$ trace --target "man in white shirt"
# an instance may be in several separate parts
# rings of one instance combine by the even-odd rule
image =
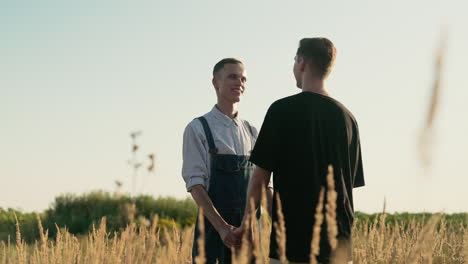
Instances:
[[[234,227],[240,226],[244,212],[247,187],[255,166],[248,160],[257,136],[257,130],[246,121],[239,118],[237,107],[246,87],[246,74],[243,63],[239,59],[228,58],[220,60],[214,67],[212,83],[215,89],[217,97],[217,103],[210,112],[201,117],[195,119],[188,124],[184,132],[183,143],[183,162],[182,175],[188,189],[198,206],[202,208],[205,218],[205,251],[207,263],[231,263],[231,253],[229,248],[239,246],[240,242],[239,238],[233,234]],[[199,232],[197,223],[196,228],[192,255],[193,259],[198,255],[198,246],[196,242]],[[267,196],[271,199],[272,195],[272,189],[268,188]]]

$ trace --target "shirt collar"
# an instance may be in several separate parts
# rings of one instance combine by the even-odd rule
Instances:
[[[237,125],[239,125],[240,124],[239,113],[237,113],[236,117],[232,118],[232,119],[228,116],[221,112],[215,105],[212,109],[211,112],[214,116],[214,117],[220,121],[226,126],[230,126],[233,122]]]

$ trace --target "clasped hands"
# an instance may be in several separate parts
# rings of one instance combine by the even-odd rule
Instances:
[[[222,240],[226,247],[239,249],[240,248],[243,236],[247,229],[243,224],[239,227],[235,227],[231,225],[227,224],[219,233]],[[252,242],[252,235],[250,231],[247,237],[248,242]]]

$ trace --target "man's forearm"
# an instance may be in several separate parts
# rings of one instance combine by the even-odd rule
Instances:
[[[195,185],[190,192],[197,205],[203,209],[203,214],[210,222],[219,233],[224,228],[229,224],[225,221],[214,206],[204,187],[201,185]]]
[[[274,191],[273,188],[268,187],[266,192],[267,204],[267,210],[270,216],[272,216],[272,212],[273,200]]]

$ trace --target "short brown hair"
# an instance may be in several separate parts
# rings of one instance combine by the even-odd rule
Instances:
[[[308,62],[310,67],[315,70],[320,78],[325,79],[329,75],[333,66],[336,56],[336,48],[330,40],[326,38],[305,38],[300,40],[299,47],[297,51],[297,55],[302,57]]]
[[[213,76],[217,73],[223,68],[225,64],[239,64],[243,65],[242,61],[238,60],[240,59],[232,58],[225,58],[216,63],[213,69]]]

